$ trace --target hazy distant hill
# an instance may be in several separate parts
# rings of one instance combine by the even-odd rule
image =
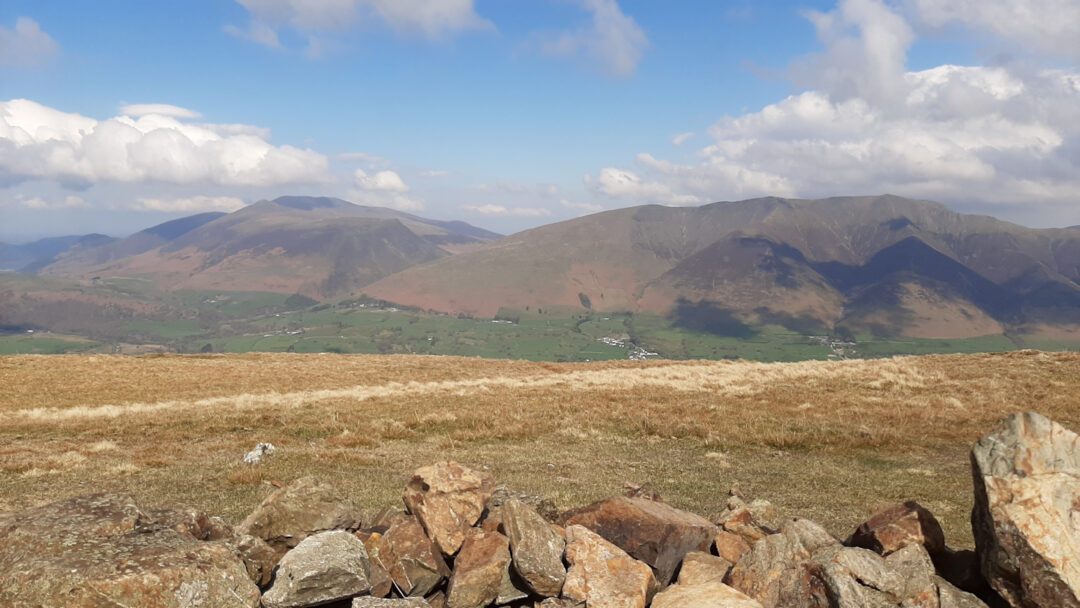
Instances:
[[[587,307],[603,311],[648,311],[667,314],[712,312],[801,328],[846,326],[883,333],[933,337],[961,337],[1013,331],[1072,331],[1080,322],[1080,232],[1066,229],[1032,230],[989,217],[958,214],[939,204],[889,196],[803,200],[768,198],[684,208],[649,206],[611,211],[515,234],[475,250],[408,269],[364,287],[367,294],[387,300],[449,312],[491,316],[501,307]]]
[[[320,297],[337,296],[413,265],[449,255],[451,251],[477,245],[499,235],[459,222],[441,222],[382,208],[358,206],[339,199],[320,197],[284,197],[271,201],[261,201],[230,214],[202,214],[168,222],[94,250],[70,252],[40,271],[44,274],[76,278],[140,276],[168,289],[192,288],[294,292]]]
[[[27,272],[35,272],[39,269],[54,262],[57,257],[72,248],[81,249],[93,248],[110,243],[117,239],[101,234],[88,234],[45,238],[30,243],[15,245],[0,243],[0,270]]]

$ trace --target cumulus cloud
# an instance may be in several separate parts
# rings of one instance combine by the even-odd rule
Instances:
[[[1004,67],[944,65],[920,71],[906,71],[906,52],[912,41],[913,31],[897,10],[878,0],[841,0],[835,11],[807,15],[816,26],[825,51],[794,63],[790,73],[811,88],[746,115],[722,118],[708,129],[712,142],[699,151],[696,163],[678,164],[643,153],[634,158],[634,171],[606,168],[585,183],[597,195],[631,201],[677,204],[679,197],[703,200],[729,200],[765,195],[812,197],[886,192],[953,203],[985,202],[1036,209],[1046,205],[1073,205],[1080,199],[1080,74],[1063,70],[1015,70]]]
[[[1022,49],[1033,49],[1046,53],[1064,56],[1080,61],[1080,36],[1077,31],[1080,26],[1080,4],[1072,0],[907,0],[921,20],[932,27],[940,27],[951,24],[959,24],[973,30],[987,32]]]
[[[101,182],[164,182],[182,184],[212,184],[234,186],[261,186],[321,182],[328,178],[326,157],[318,153],[289,146],[273,146],[256,128],[234,125],[201,125],[183,121],[179,116],[195,116],[194,112],[173,106],[157,105],[127,106],[135,115],[126,114],[101,121],[74,113],[68,113],[24,99],[0,102],[0,183],[12,183],[32,179],[56,181],[71,187],[84,187]],[[165,113],[149,111],[156,107]]]
[[[59,45],[48,34],[43,31],[35,20],[27,17],[18,17],[13,29],[0,25],[0,65],[4,65],[25,68],[38,66],[55,56],[59,53]]]
[[[674,135],[671,139],[672,144],[675,146],[680,146],[687,141],[695,136],[695,133],[691,132]]]
[[[121,107],[121,115],[139,118],[144,116],[157,115],[181,119],[192,119],[201,118],[201,114],[192,110],[168,104],[131,104]]]
[[[170,199],[150,198],[137,198],[137,204],[132,208],[143,211],[166,212],[196,212],[217,211],[232,212],[247,206],[244,201],[235,197],[224,197],[196,196],[194,197]]]
[[[537,33],[532,37],[541,52],[555,56],[567,56],[588,55],[603,71],[616,76],[626,76],[633,73],[649,44],[648,38],[634,19],[622,12],[616,0],[577,0],[578,4],[592,15],[591,27],[557,33]]]
[[[547,208],[527,207],[507,207],[503,205],[489,204],[484,205],[463,205],[461,208],[466,211],[489,216],[537,217],[549,216],[552,213]]]
[[[272,47],[281,46],[277,29],[284,27],[308,35],[309,44],[304,53],[315,59],[323,54],[327,41],[315,34],[341,32],[365,22],[380,23],[400,34],[415,34],[431,39],[439,39],[460,31],[494,29],[493,24],[476,13],[474,0],[237,0],[252,16],[252,22],[246,28],[228,24],[225,29],[230,34]]]
[[[354,189],[350,191],[350,197],[360,203],[367,205],[385,207],[406,211],[419,211],[425,207],[424,200],[409,196],[410,188],[396,172],[388,170],[380,171],[372,175],[358,168],[354,173]]]
[[[51,202],[41,197],[26,198],[18,194],[16,200],[20,206],[31,209],[66,209],[77,208],[86,206],[85,200],[79,196],[69,195],[61,199],[55,200]]]

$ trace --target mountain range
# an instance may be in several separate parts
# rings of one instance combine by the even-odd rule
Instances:
[[[957,214],[940,204],[886,195],[805,200],[772,197],[691,207],[642,206],[603,212],[502,237],[462,222],[441,222],[382,208],[364,207],[333,198],[285,197],[256,203],[230,214],[201,214],[155,226],[126,238],[91,245],[77,244],[34,265],[39,274],[85,280],[100,277],[138,276],[170,289],[262,290],[330,299],[359,294],[445,313],[492,317],[504,309],[550,309],[661,313],[689,327],[721,333],[729,318],[744,323],[781,325],[797,331],[833,331],[840,327],[880,334],[946,338],[1020,332],[1080,336],[1080,230],[1073,228],[1035,230],[985,216]]]

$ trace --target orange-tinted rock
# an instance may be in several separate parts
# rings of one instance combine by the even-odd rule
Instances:
[[[716,550],[718,555],[733,564],[737,563],[751,548],[751,545],[739,535],[725,530],[720,530],[717,534],[714,541]]]
[[[422,526],[415,517],[409,516],[394,523],[381,538],[377,553],[377,563],[389,573],[391,580],[403,594],[413,596],[424,596],[437,586],[442,580],[450,575],[450,571],[434,543],[427,537]]]
[[[906,546],[914,544],[922,545],[931,556],[942,554],[946,549],[943,529],[932,513],[917,503],[911,501],[895,505],[874,515],[858,527],[855,531],[844,543],[849,546],[867,548],[885,557]]]
[[[648,605],[657,588],[656,580],[649,566],[631,557],[621,549],[582,525],[567,525],[566,557],[571,565],[561,594],[564,598],[584,603],[590,608],[643,608]]]
[[[63,607],[136,606],[159,608],[186,608],[200,605],[227,608],[256,608],[259,604],[259,592],[233,548],[223,542],[204,542],[170,528],[157,525],[130,498],[106,495],[89,495],[18,512],[6,513],[0,526],[0,606]]]
[[[761,603],[730,587],[719,581],[712,581],[693,585],[678,584],[669,587],[654,598],[651,607],[656,608],[763,608]]]
[[[717,527],[704,518],[659,502],[640,498],[616,497],[566,513],[564,525],[583,525],[627,552],[631,556],[648,564],[655,569],[657,581],[662,585],[669,584],[677,567],[687,553],[693,551],[708,551],[716,536]]]
[[[686,555],[679,570],[678,584],[683,585],[694,585],[718,580],[722,581],[733,566],[731,562],[721,557],[702,552],[691,552]]]
[[[726,583],[754,599],[767,608],[800,608],[821,605],[816,598],[822,597],[824,590],[820,583],[811,578],[813,554],[824,549],[840,547],[840,543],[821,527],[811,521],[803,519],[794,519],[785,524],[779,534],[769,535],[757,542],[736,564],[727,577]]]
[[[511,558],[508,539],[501,534],[473,528],[466,533],[466,537],[454,562],[454,569],[447,588],[447,608],[482,608],[490,604],[497,598]]]
[[[983,575],[993,588],[1012,606],[1028,608],[1045,607],[1073,608],[1080,606],[1080,448],[1080,436],[1039,414],[1027,413],[1010,415],[992,432],[977,443],[971,454],[975,491],[975,503],[972,515],[972,528]]]
[[[360,512],[345,500],[343,496],[333,487],[319,482],[308,476],[277,490],[263,501],[237,528],[237,534],[249,534],[265,540],[280,556],[307,537],[320,532],[337,529],[354,530],[361,525]]]
[[[455,462],[443,462],[434,465],[420,468],[414,474],[403,495],[403,500],[410,513],[417,517],[430,537],[445,555],[454,555],[464,541],[465,532],[477,522],[494,490],[494,481],[489,474],[467,468]]]
[[[519,501],[511,499],[502,506],[503,527],[509,539],[513,558],[513,568],[517,573],[534,592],[541,596],[554,597],[558,596],[567,573],[562,561],[565,545],[563,536],[533,508]]]
[[[382,544],[383,534],[375,532],[357,532],[358,537],[362,540],[369,557],[371,590],[370,595],[377,597],[385,597],[389,595],[392,589],[392,583],[389,572],[379,558],[379,551]]]
[[[274,568],[279,560],[277,554],[264,540],[248,535],[243,535],[235,538],[231,541],[244,563],[250,579],[258,586],[263,587],[269,584],[272,578]]]

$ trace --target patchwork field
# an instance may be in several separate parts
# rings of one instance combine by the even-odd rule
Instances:
[[[148,505],[191,505],[239,521],[275,483],[311,474],[334,482],[370,511],[396,503],[412,469],[445,458],[488,469],[512,488],[549,497],[566,508],[618,493],[625,482],[652,484],[669,502],[707,516],[719,510],[732,484],[751,497],[767,498],[787,513],[810,517],[843,536],[876,508],[900,500],[917,499],[941,518],[952,546],[971,546],[968,516],[972,501],[967,450],[1000,418],[1013,411],[1036,410],[1074,429],[1080,426],[1080,354],[1024,351],[989,355],[940,355],[866,361],[809,361],[797,363],[622,361],[566,364],[450,357],[301,354],[103,356],[0,356],[0,512],[77,494],[102,491],[131,493]],[[260,466],[243,465],[240,458],[258,442],[273,442],[279,450]]]

